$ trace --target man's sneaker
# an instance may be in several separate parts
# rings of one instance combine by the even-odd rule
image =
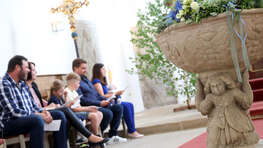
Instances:
[[[117,141],[117,143],[122,143],[127,142],[127,138],[119,137],[120,136],[115,136],[115,141]]]
[[[127,140],[128,139],[124,138],[118,136],[114,136],[110,138],[111,139],[107,142],[107,146],[108,145],[114,144],[127,142]]]

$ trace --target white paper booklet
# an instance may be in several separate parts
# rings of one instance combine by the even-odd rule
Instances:
[[[80,106],[80,98],[84,95],[81,95],[77,96],[74,100],[75,102],[72,106],[71,104],[71,108],[75,108]],[[62,105],[65,106],[72,101],[69,101],[64,104]]]
[[[70,107],[73,108],[80,107],[80,99],[76,100],[75,103]]]
[[[61,124],[61,120],[53,120],[52,122],[48,124],[46,122],[44,125],[44,131],[59,131],[60,126]]]
[[[121,91],[125,91],[128,87],[127,86],[123,89],[112,89],[108,91],[111,92],[115,94],[116,92]]]
[[[109,101],[109,102],[115,98],[117,97],[114,95],[110,96],[112,97],[107,98],[106,102],[107,101]]]

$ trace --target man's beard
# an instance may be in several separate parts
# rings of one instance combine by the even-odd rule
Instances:
[[[26,71],[25,73],[22,69],[19,73],[18,77],[20,81],[21,80],[26,81],[27,76]]]

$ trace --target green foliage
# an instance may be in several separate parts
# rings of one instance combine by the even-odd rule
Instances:
[[[226,0],[214,1],[205,1],[199,0],[200,4],[200,10],[198,16],[198,21],[200,21],[200,19],[209,17],[210,16],[215,16],[226,11],[226,7],[225,7],[230,0]]]
[[[244,0],[247,1],[251,1],[250,4],[252,4],[253,7],[258,8],[263,8],[263,0]]]
[[[148,3],[144,12],[140,10],[137,14],[139,19],[137,23],[137,31],[131,33],[133,37],[131,41],[133,43],[144,53],[142,54],[138,54],[135,58],[131,58],[137,69],[137,72],[133,69],[128,70],[128,72],[133,73],[137,73],[139,74],[155,80],[159,82],[161,81],[166,86],[167,94],[172,96],[176,96],[179,94],[184,94],[190,97],[194,95],[195,89],[195,75],[190,73],[185,72],[178,68],[165,58],[160,48],[156,42],[155,36],[159,33],[161,28],[164,27],[163,21],[163,17],[168,13],[168,7],[161,2],[161,0],[155,0],[154,2]],[[184,85],[177,84],[178,79],[184,81]]]
[[[198,15],[197,16],[198,21],[200,21],[200,19],[209,17],[210,16],[216,16],[216,15],[221,13],[226,12],[226,8],[227,4],[231,1],[234,2],[236,8],[239,9],[246,9],[255,8],[255,0],[221,0],[209,0],[211,1],[203,0],[198,0],[198,2],[200,5],[200,10]]]

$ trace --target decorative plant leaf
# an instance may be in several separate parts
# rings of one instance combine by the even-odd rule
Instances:
[[[138,53],[135,58],[131,58],[132,61],[137,69],[137,72],[133,69],[126,70],[130,73],[137,73],[140,75],[148,77],[148,78],[156,80],[156,82],[163,82],[166,88],[167,95],[173,96],[177,96],[180,94],[186,95],[192,97],[195,93],[195,74],[187,73],[182,70],[178,68],[165,58],[160,48],[156,42],[155,36],[162,30],[162,28],[166,27],[163,22],[163,18],[168,12],[168,7],[163,4],[161,0],[156,0],[153,2],[147,4],[145,11],[139,10],[137,14],[138,18],[139,18],[136,27],[137,31],[131,32],[132,36],[131,42],[138,47],[143,54]],[[180,81],[184,81],[186,82],[182,85],[177,84],[179,80]],[[185,72],[187,75],[185,77]]]

